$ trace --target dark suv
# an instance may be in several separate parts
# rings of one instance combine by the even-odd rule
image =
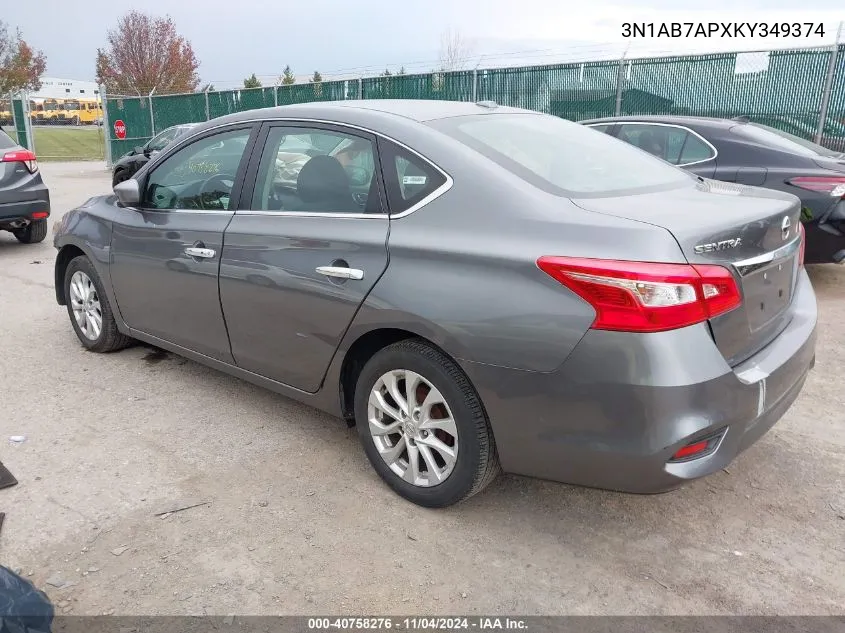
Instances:
[[[627,116],[588,120],[579,122],[631,144],[702,177],[779,190],[798,196],[802,203],[802,219],[806,232],[806,263],[845,263],[845,154],[832,150],[778,129],[750,121],[746,118],[726,119],[683,116]]]
[[[193,128],[196,124],[183,124],[168,127],[149,141],[143,146],[138,147],[125,154],[116,161],[113,170],[113,186],[130,178],[149,161],[151,157],[165,148],[176,139],[182,136]]]
[[[49,192],[42,180],[35,154],[19,145],[0,129],[0,229],[12,232],[21,243],[34,243],[43,241],[47,234],[47,219],[50,214],[50,201]]]

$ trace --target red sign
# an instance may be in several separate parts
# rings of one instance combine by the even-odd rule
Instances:
[[[122,140],[126,138],[126,127],[125,123],[121,120],[116,120],[114,124],[114,129],[115,135],[117,139]]]

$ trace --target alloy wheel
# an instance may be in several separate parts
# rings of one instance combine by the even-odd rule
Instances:
[[[422,375],[405,369],[395,369],[384,374],[375,382],[368,400],[368,417],[369,431],[377,450],[384,461],[394,473],[410,484],[421,487],[435,486],[445,481],[451,474],[456,464],[459,450],[457,428],[451,409],[440,391]]]
[[[80,330],[86,338],[93,341],[97,340],[102,332],[103,318],[101,306],[96,287],[91,279],[85,272],[78,270],[72,275],[69,286],[71,306],[75,320]]]

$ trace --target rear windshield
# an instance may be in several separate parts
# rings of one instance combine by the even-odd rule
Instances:
[[[4,150],[16,147],[16,143],[12,139],[10,136],[0,129],[0,150]]]
[[[840,152],[835,152],[813,142],[775,128],[755,123],[748,123],[731,128],[732,132],[756,142],[779,150],[801,155],[814,157],[821,156],[838,156]]]
[[[569,197],[611,195],[617,195],[681,184],[688,181],[690,177],[687,173],[639,149],[596,130],[552,116],[535,114],[491,114],[448,118],[433,121],[428,124],[467,145],[535,186],[555,194]]]

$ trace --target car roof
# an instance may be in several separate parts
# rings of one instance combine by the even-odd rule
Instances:
[[[673,115],[627,115],[623,116],[606,117],[579,121],[582,124],[607,123],[640,122],[664,123],[669,124],[721,128],[726,128],[741,125],[743,121],[722,118],[693,116]]]
[[[420,122],[453,117],[475,115],[513,113],[543,114],[533,111],[498,105],[492,102],[469,102],[407,99],[372,99],[368,100],[358,100],[315,102],[257,109],[223,116],[199,125],[202,128],[224,124],[276,118],[299,117],[310,119],[325,119],[342,123],[359,123],[363,118],[376,125],[379,121],[392,120],[399,118]]]

